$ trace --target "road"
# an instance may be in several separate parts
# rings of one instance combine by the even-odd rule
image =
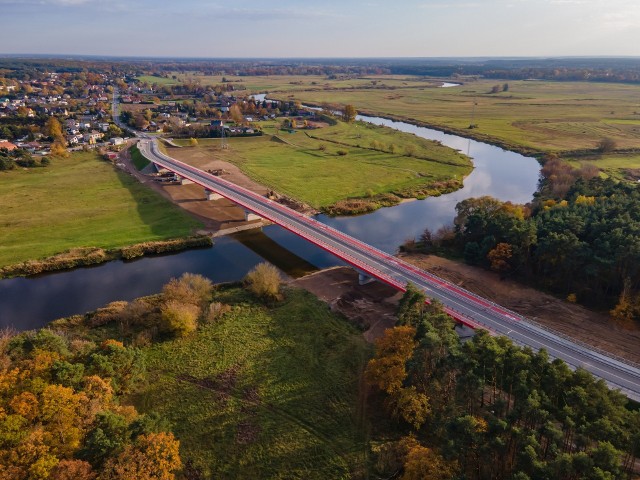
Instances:
[[[409,282],[423,289],[428,297],[439,300],[444,306],[446,312],[461,322],[474,328],[484,328],[495,334],[505,335],[519,345],[528,346],[535,351],[544,348],[552,358],[559,358],[574,368],[582,367],[603,380],[611,387],[620,390],[630,398],[640,402],[640,368],[621,359],[613,358],[588,346],[551,332],[515,313],[373,247],[344,233],[232,183],[174,159],[161,152],[155,139],[143,134],[138,146],[143,155],[153,162],[226,198],[250,211],[279,225],[337,256],[367,274],[403,291]]]

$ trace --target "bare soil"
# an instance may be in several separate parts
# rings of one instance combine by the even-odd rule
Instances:
[[[431,255],[410,254],[402,256],[403,260],[429,271],[458,285],[521,314],[555,331],[636,363],[640,363],[640,329],[632,330],[624,329],[612,322],[606,313],[596,312],[510,280],[503,280],[495,273],[455,261]],[[401,295],[390,287],[376,282],[362,286],[358,285],[358,274],[345,266],[317,272],[297,280],[293,283],[308,290],[329,304],[333,310],[340,313],[365,330],[364,337],[371,342],[380,336],[386,328],[393,327],[395,320],[394,312]]]
[[[363,285],[358,285],[358,273],[353,269],[346,267],[335,267],[310,274],[304,277],[292,281],[293,285],[306,289],[328,304],[333,311],[343,315],[358,327],[364,331],[363,336],[368,342],[372,342],[383,334],[384,330],[395,325],[395,312],[401,293],[389,286],[378,282],[374,282]]]
[[[215,233],[221,230],[240,228],[253,224],[255,225],[263,223],[259,221],[246,222],[243,208],[225,199],[208,201],[203,188],[195,184],[183,185],[176,183],[163,183],[156,181],[155,177],[140,172],[132,165],[128,149],[120,153],[120,159],[125,165],[127,171],[142,183],[153,189],[197,218],[205,224],[205,231],[200,233]],[[241,172],[235,165],[215,159],[211,153],[206,153],[199,149],[166,147],[171,156],[204,170],[211,170],[222,169],[226,172],[223,178],[263,195],[267,193],[267,189],[253,181]]]

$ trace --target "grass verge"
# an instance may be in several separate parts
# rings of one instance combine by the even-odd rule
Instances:
[[[304,479],[346,479],[364,467],[365,437],[357,412],[359,377],[368,355],[367,346],[359,333],[330,312],[327,306],[303,290],[288,290],[284,301],[269,310],[256,302],[243,290],[235,288],[217,292],[215,301],[233,305],[232,310],[215,323],[203,326],[190,338],[168,341],[145,348],[148,371],[146,384],[132,399],[141,412],[157,412],[172,422],[174,432],[181,441],[181,455],[203,478]]]
[[[130,149],[131,160],[137,170],[140,171],[142,170],[150,164],[150,161],[145,157],[142,154],[139,150],[135,144]]]
[[[93,152],[75,153],[66,159],[54,159],[49,167],[40,169],[14,170],[0,174],[0,206],[0,267],[35,259],[45,258],[77,247],[95,247],[105,249],[112,249],[144,242],[162,240],[190,236],[201,224],[159,195],[124,173],[114,169],[111,164],[103,161]]]

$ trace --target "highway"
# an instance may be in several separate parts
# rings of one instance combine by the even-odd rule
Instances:
[[[612,388],[618,389],[630,398],[640,402],[640,368],[624,360],[615,358],[546,329],[505,308],[405,262],[346,234],[237,185],[174,159],[161,152],[155,139],[140,133],[141,139],[138,146],[143,155],[153,162],[216,193],[304,238],[347,262],[363,272],[403,291],[409,282],[423,289],[429,298],[439,300],[444,306],[446,312],[459,321],[473,328],[483,328],[494,334],[505,335],[520,345],[529,347],[535,351],[544,348],[552,358],[562,359],[573,368],[582,367],[603,380]]]

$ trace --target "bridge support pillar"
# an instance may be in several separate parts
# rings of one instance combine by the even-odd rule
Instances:
[[[361,272],[358,272],[358,281],[359,285],[365,285],[371,283],[375,281],[375,278],[373,278]]]
[[[205,194],[207,198],[207,200],[218,200],[224,198],[224,197],[210,190],[206,189],[205,190]]]
[[[193,181],[183,177],[179,177],[181,186],[182,185],[192,184],[194,183]]]
[[[252,212],[245,210],[245,221],[249,221],[262,220],[262,218],[256,214]]]

